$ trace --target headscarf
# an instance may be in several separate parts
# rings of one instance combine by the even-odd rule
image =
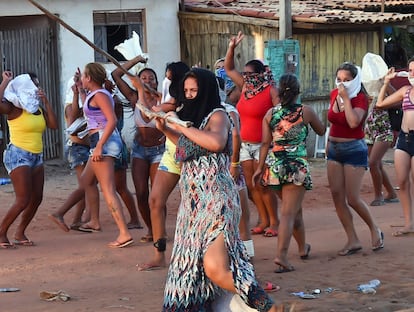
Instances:
[[[274,84],[273,76],[270,70],[269,72],[255,73],[247,72],[243,72],[242,74],[244,81],[244,89],[245,87],[244,95],[246,99],[248,99],[252,98],[256,95],[261,92],[267,87],[273,84]]]
[[[182,108],[177,113],[180,119],[193,122],[193,126],[199,128],[205,117],[216,108],[225,108],[220,104],[220,100],[218,86],[215,75],[211,71],[199,68],[192,68],[184,77],[180,84],[179,95],[179,103],[182,104]],[[193,77],[197,80],[198,90],[197,96],[193,99],[186,99],[184,92],[184,82],[188,77]]]

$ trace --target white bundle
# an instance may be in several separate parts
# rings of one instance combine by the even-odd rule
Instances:
[[[15,106],[19,108],[23,109],[30,113],[35,113],[39,109],[40,101],[38,95],[38,87],[34,83],[31,78],[29,74],[23,74],[15,77],[7,86],[4,92],[4,97]]]
[[[134,31],[132,33],[132,37],[128,39],[113,48],[116,50],[120,53],[126,58],[124,59],[130,60],[137,56],[137,55],[141,55],[147,58],[148,60],[148,55],[144,53],[143,52],[140,43],[140,39],[138,34]],[[145,67],[145,64],[141,63],[137,63],[130,71],[134,74],[136,74]]]
[[[381,80],[388,72],[388,67],[387,65],[380,55],[378,55],[371,53],[366,53],[362,61],[361,79],[365,89],[369,95],[374,97],[378,96],[378,95],[383,83]]]

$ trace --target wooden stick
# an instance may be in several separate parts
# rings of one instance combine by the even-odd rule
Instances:
[[[129,76],[133,75],[121,65],[115,58],[105,51],[97,46],[83,35],[76,30],[61,19],[33,0],[27,0],[32,4],[44,13],[51,19],[57,22],[76,36],[82,40],[96,51],[106,57],[125,74]],[[153,112],[144,106],[137,103],[139,109],[145,114],[149,117],[157,117],[166,118],[167,121],[181,125],[189,128],[192,124],[192,122],[184,121],[174,117],[170,116],[166,117],[164,112]],[[153,94],[158,95],[158,91],[153,89],[148,85],[144,83],[144,87]]]
[[[178,118],[176,118],[172,116],[166,116],[166,113],[162,111],[158,112],[153,111],[149,109],[137,101],[136,106],[136,107],[145,114],[148,118],[152,118],[156,117],[163,118],[167,120],[167,122],[175,123],[184,127],[191,127],[193,123],[189,121],[184,121]]]
[[[97,46],[83,35],[81,34],[57,16],[53,14],[45,8],[33,0],[28,0],[29,2],[35,6],[40,10],[46,14],[49,18],[57,22],[76,36],[83,40],[83,41],[91,47],[96,51],[108,58],[112,63],[122,70],[125,74],[129,75],[133,75],[124,68],[122,66],[115,58],[105,51]]]

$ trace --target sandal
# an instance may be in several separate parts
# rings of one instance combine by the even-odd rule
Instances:
[[[141,237],[140,242],[142,243],[146,243],[153,242],[153,236],[151,235],[148,235]]]

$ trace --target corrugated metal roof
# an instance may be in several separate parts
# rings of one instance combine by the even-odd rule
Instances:
[[[385,0],[384,9],[385,13],[381,13],[381,0],[371,0],[363,1],[353,0],[349,1],[329,0],[324,1],[300,0],[291,0],[292,16],[292,21],[305,23],[326,24],[384,24],[406,22],[414,18],[414,14],[408,12],[414,12],[414,1],[410,0],[389,1]],[[277,20],[279,19],[279,1],[271,0],[184,0],[186,11],[222,14],[230,14],[243,16]],[[407,14],[400,13],[398,12],[407,12]]]

